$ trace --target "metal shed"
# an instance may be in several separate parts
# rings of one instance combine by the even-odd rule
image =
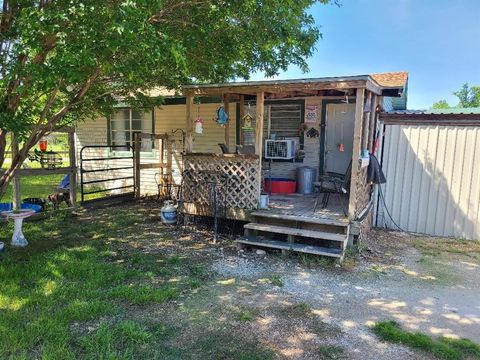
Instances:
[[[376,198],[377,202],[375,220],[376,226],[397,229],[397,225],[407,231],[438,236],[448,236],[469,239],[480,239],[480,108],[472,109],[454,109],[423,111],[389,112],[380,114],[380,119],[383,124],[384,134],[381,152],[381,161],[388,183],[383,185]],[[385,204],[393,220],[386,211]],[[382,192],[384,196],[384,205],[382,198]]]

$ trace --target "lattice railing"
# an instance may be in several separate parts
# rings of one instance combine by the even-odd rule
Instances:
[[[217,190],[217,205],[222,209],[232,209],[253,210],[257,208],[260,185],[260,162],[257,156],[226,154],[222,155],[214,154],[188,154],[184,156],[184,168],[182,184],[182,195],[184,203],[190,203],[207,210],[213,206],[213,183]]]

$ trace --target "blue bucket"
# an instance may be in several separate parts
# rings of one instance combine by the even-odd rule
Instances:
[[[22,203],[21,205],[21,209],[27,210],[32,210],[38,213],[42,209],[40,205],[38,205],[27,203]],[[3,211],[12,211],[13,209],[13,203],[0,203],[0,212]]]

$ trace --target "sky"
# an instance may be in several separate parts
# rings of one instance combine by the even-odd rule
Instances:
[[[323,37],[316,45],[316,52],[308,61],[310,72],[304,75],[298,68],[293,66],[286,72],[280,74],[277,78],[286,79],[313,77],[357,75],[394,71],[409,71],[408,109],[429,109],[435,101],[446,99],[452,106],[458,103],[452,92],[460,88],[463,83],[480,86],[480,0],[340,0],[342,6],[316,4],[310,11],[319,27]],[[251,80],[263,79],[262,74],[255,74]]]

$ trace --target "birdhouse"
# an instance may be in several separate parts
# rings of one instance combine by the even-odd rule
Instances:
[[[249,131],[253,130],[252,124],[253,118],[250,114],[245,114],[242,119],[243,125],[242,129],[245,130]]]

